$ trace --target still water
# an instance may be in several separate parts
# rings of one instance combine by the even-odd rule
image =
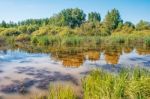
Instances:
[[[119,46],[108,46],[90,47],[86,48],[80,47],[69,47],[53,48],[55,47],[42,48],[43,50],[42,51],[39,47],[35,49],[31,47],[27,48],[27,47],[23,48],[23,47],[18,46],[14,48],[1,48],[0,51],[0,99],[28,99],[34,95],[38,94],[43,94],[48,91],[49,84],[58,83],[70,84],[76,88],[78,90],[80,90],[80,86],[81,82],[80,79],[90,71],[91,69],[96,68],[101,68],[108,71],[112,72],[116,72],[118,71],[123,67],[128,67],[141,66],[139,67],[150,69],[150,49],[148,48],[139,47]]]

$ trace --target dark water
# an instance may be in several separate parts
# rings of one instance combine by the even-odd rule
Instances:
[[[64,83],[65,84],[70,84],[78,89],[77,85],[78,86],[80,86],[80,81],[81,77],[88,73],[91,69],[96,68],[101,68],[107,70],[111,72],[116,72],[122,68],[123,67],[129,67],[140,66],[140,67],[149,69],[150,67],[150,48],[140,47],[118,46],[108,46],[86,47],[41,47],[43,48],[37,47],[18,46],[14,48],[1,48],[0,51],[0,96],[4,99],[27,99],[32,96],[30,95],[41,93],[45,93],[49,87],[49,83],[60,82]]]

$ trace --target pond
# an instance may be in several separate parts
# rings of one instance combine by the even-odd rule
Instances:
[[[48,91],[49,84],[59,83],[70,84],[76,88],[76,89],[80,91],[81,79],[84,75],[88,74],[91,69],[97,68],[101,68],[108,71],[112,72],[116,72],[118,71],[123,67],[129,67],[140,66],[141,68],[145,68],[149,69],[150,67],[150,49],[148,48],[141,47],[119,46],[107,46],[85,47],[41,47],[43,48],[37,47],[35,48],[31,46],[18,45],[14,47],[1,47],[0,50],[0,99],[28,99],[34,95],[38,94],[43,94]]]

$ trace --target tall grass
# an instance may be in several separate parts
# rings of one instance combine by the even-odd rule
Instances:
[[[15,41],[25,42],[30,41],[30,35],[26,34],[22,34],[18,35],[15,39]]]
[[[150,37],[146,37],[144,40],[144,44],[149,47],[150,47]]]
[[[64,37],[62,40],[62,45],[79,45],[83,42],[83,38],[85,37],[73,36],[66,36],[68,37]]]
[[[45,46],[49,45],[49,40],[47,36],[43,36],[37,37],[38,36],[33,36],[31,39],[31,44],[40,45]]]
[[[113,35],[108,38],[109,43],[120,43],[118,44],[122,43],[125,43],[125,39],[126,40],[124,35]]]
[[[57,85],[50,86],[50,90],[48,95],[46,96],[44,96],[38,97],[37,96],[33,99],[77,99],[77,97],[72,87],[68,85],[63,86],[65,85],[59,85],[61,84]]]
[[[101,37],[99,36],[68,36],[61,39],[62,40],[62,44],[60,45],[69,45],[74,46],[83,45],[81,46],[86,45],[90,45],[88,44],[96,45],[101,43]]]
[[[84,78],[83,79],[82,83],[83,95],[82,99],[150,99],[150,72],[147,70],[136,67],[136,68],[129,70],[131,69],[123,69],[118,73],[112,73],[104,71],[100,69],[91,71],[91,73]],[[50,91],[48,95],[44,97],[36,98],[34,99],[79,99],[78,96],[76,96],[75,92],[72,87],[71,87],[67,85],[59,85],[57,86],[52,86],[50,87]]]
[[[50,45],[60,45],[62,46],[67,45],[72,46],[76,46],[83,45],[81,46],[88,45],[92,45],[107,44],[129,44],[136,45],[134,44],[150,46],[150,35],[149,30],[147,31],[133,31],[132,33],[128,34],[120,32],[118,33],[117,31],[115,34],[115,32],[108,36],[92,35],[80,35],[80,33],[71,33],[67,30],[62,32],[65,32],[63,33],[61,32],[60,34],[59,32],[52,34],[54,33],[48,33],[41,35],[27,35],[23,34],[19,35],[20,34],[15,35],[11,35],[11,36],[6,35],[7,40],[5,41],[15,42],[15,40],[21,42],[27,41],[32,43],[30,44],[43,45],[47,46]],[[3,36],[5,35],[0,35]]]
[[[150,97],[150,83],[149,85],[150,79],[150,74],[149,72],[145,70],[141,70],[137,68],[135,68],[131,73],[128,69],[124,69],[118,74],[120,75],[116,75],[100,70],[96,70],[92,71],[90,75],[89,75],[83,80],[84,98],[85,99],[149,99]]]
[[[40,45],[44,45],[42,46],[46,45],[49,45],[50,41],[49,43],[49,39],[48,36],[42,36],[38,38],[38,44]]]

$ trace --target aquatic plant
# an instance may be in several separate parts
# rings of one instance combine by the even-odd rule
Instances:
[[[38,44],[38,37],[36,36],[32,36],[31,39],[31,43],[34,44]]]
[[[132,71],[127,70],[129,69],[122,69],[118,76],[117,75],[106,72],[102,70],[95,70],[91,72],[91,74],[86,77],[85,78],[83,81],[84,97],[82,98],[87,99],[146,99],[150,98],[150,88],[149,84],[150,80],[150,74],[148,71],[139,69],[140,68],[136,68]]]
[[[107,39],[104,39],[105,42],[111,44],[118,44],[125,43],[125,39],[126,41],[125,37],[127,36],[119,34],[114,34],[116,35],[112,35],[105,38]]]
[[[51,36],[47,37],[49,38],[49,44],[52,45],[61,45],[62,39],[62,37],[58,36]]]
[[[75,36],[67,36],[69,37],[65,37],[62,42],[62,45],[77,45],[81,44],[83,37]]]
[[[144,40],[144,44],[149,47],[150,47],[150,37],[146,37]]]
[[[149,71],[145,69],[141,69],[137,67],[133,68],[135,69],[127,69],[125,68],[121,69],[119,73],[112,73],[99,69],[98,69],[91,71],[89,75],[82,79],[83,95],[82,99],[149,99],[150,97],[150,88],[149,84],[150,80],[150,73]],[[74,89],[71,87],[67,85],[52,85],[54,86],[50,86],[50,90],[48,95],[46,96],[37,98],[37,97],[34,99],[80,99],[79,96],[76,95]]]
[[[77,97],[72,87],[71,86],[58,84],[59,85],[56,85],[50,86],[50,90],[48,95],[46,96],[41,96],[39,97],[37,96],[33,99],[77,99]]]
[[[41,45],[49,45],[49,38],[46,36],[41,36],[39,37],[38,38],[38,44]]]
[[[46,46],[50,44],[50,41],[48,36],[33,36],[31,39],[31,44],[35,44],[39,45]]]

